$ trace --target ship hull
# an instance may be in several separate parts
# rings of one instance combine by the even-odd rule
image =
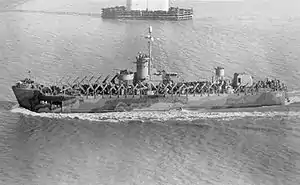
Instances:
[[[38,95],[38,91],[23,89],[13,88],[13,90],[20,106],[35,112],[70,113],[94,113],[117,112],[144,111],[168,111],[174,109],[216,109],[235,108],[258,107],[265,106],[284,105],[286,100],[286,93],[282,91],[274,91],[256,92],[252,94],[209,94],[197,95],[190,94],[180,95],[145,95],[141,96],[137,95],[124,96],[92,96],[61,98],[61,106],[55,106],[47,104],[36,104],[42,100],[40,98],[46,100],[45,95]]]
[[[78,98],[74,96],[59,95],[57,96],[48,96],[43,94],[39,89],[35,89],[19,88],[15,86],[12,86],[12,89],[17,100],[20,106],[26,109],[36,112],[53,112],[58,110],[59,107],[61,113],[62,111],[63,113],[63,108],[64,106],[68,106],[71,104],[75,104]],[[50,102],[48,103],[40,103],[44,101]]]
[[[104,19],[124,19],[145,20],[165,20],[174,21],[185,20],[189,20],[193,19],[193,11],[192,9],[188,9],[176,8],[172,7],[167,11],[158,11],[138,10],[128,10],[127,11],[125,7],[114,7],[110,8],[103,8],[102,11],[101,17]]]
[[[187,20],[191,20],[193,19],[193,15],[186,15],[178,16],[174,15],[162,16],[157,15],[149,16],[131,15],[121,15],[116,14],[112,15],[102,15],[102,18],[105,19],[113,19],[136,20],[151,20],[174,21]]]
[[[16,86],[12,86],[12,89],[17,100],[20,106],[27,109],[32,110],[33,110],[34,104],[33,106],[34,102],[32,102],[36,99],[38,99],[37,96],[38,93],[39,95],[39,91],[37,90],[28,89],[18,88]],[[36,103],[39,104],[39,102]]]

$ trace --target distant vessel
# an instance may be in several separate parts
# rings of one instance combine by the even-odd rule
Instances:
[[[164,71],[156,71],[152,66],[152,27],[149,27],[149,33],[146,37],[148,40],[148,54],[139,53],[136,59],[136,71],[120,70],[110,81],[108,76],[101,82],[99,76],[93,83],[94,76],[87,80],[87,76],[80,80],[77,78],[71,83],[67,82],[66,84],[47,86],[37,83],[28,78],[18,82],[11,87],[20,106],[26,109],[36,112],[77,113],[111,112],[144,110],[149,111],[167,111],[172,109],[195,108],[215,109],[216,108],[235,108],[283,105],[288,101],[287,92],[287,87],[278,80],[267,80],[254,82],[252,76],[245,73],[234,73],[233,79],[226,79],[224,68],[220,67],[215,68],[215,74],[211,81],[199,81],[181,82],[177,73],[171,73]]]
[[[125,6],[119,6],[107,8],[103,8],[101,16],[106,19],[128,19],[151,20],[171,20],[175,21],[184,20],[189,20],[193,18],[193,8],[187,9],[175,7],[169,7],[169,0],[151,0],[153,1],[147,0],[127,0],[127,4],[125,8]]]

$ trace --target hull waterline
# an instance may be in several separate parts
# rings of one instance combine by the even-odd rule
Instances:
[[[181,95],[147,95],[141,96],[137,95],[133,96],[132,95],[124,96],[86,96],[70,97],[61,99],[61,105],[39,104],[35,104],[36,108],[31,109],[35,102],[41,102],[39,98],[46,99],[39,95],[39,91],[23,89],[13,88],[13,90],[21,107],[37,112],[68,113],[97,113],[114,112],[147,111],[168,111],[174,109],[214,109],[237,108],[256,107],[280,105],[285,105],[286,97],[284,92],[259,92],[251,94],[225,94]]]

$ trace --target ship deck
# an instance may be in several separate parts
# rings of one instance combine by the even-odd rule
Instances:
[[[167,11],[161,11],[135,10],[128,10],[127,11],[125,7],[114,7],[110,8],[103,8],[102,11],[102,15],[101,13],[102,18],[111,19],[126,19],[147,20],[189,20],[193,18],[193,9],[174,8],[172,7]]]

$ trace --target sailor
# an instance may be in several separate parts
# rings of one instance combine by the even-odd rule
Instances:
[[[218,93],[222,92],[220,93],[224,92],[222,90],[222,85],[220,85],[218,91]]]
[[[138,52],[138,57],[140,60],[142,56],[141,52]]]

